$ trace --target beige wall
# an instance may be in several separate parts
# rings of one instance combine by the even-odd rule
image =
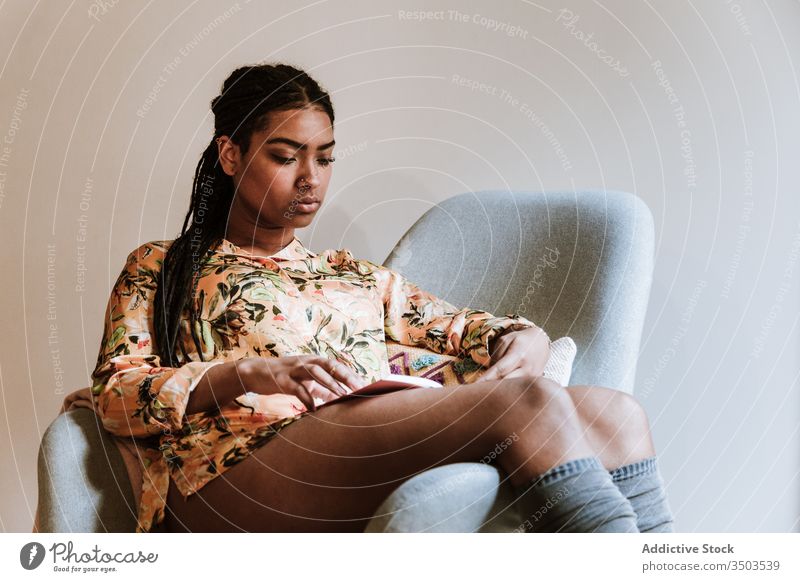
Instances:
[[[86,385],[95,361],[105,300],[127,252],[146,240],[173,237],[186,208],[195,161],[210,137],[209,103],[227,74],[239,64],[280,59],[305,67],[331,90],[337,112],[336,138],[341,147],[327,204],[315,224],[299,235],[311,248],[348,247],[362,257],[381,262],[405,229],[431,205],[458,192],[488,188],[546,189],[611,188],[635,192],[648,203],[656,219],[657,268],[637,380],[637,392],[648,411],[681,531],[798,531],[799,501],[798,302],[800,94],[794,55],[800,54],[800,7],[792,1],[630,2],[626,0],[544,2],[317,2],[312,8],[284,2],[105,2],[107,8],[84,0],[72,3],[5,2],[0,9],[0,87],[0,230],[3,234],[1,306],[0,527],[5,531],[28,531],[36,501],[35,465],[38,441],[66,393]],[[424,6],[441,18],[420,22],[405,15]],[[459,80],[483,82],[483,90],[471,90]]]

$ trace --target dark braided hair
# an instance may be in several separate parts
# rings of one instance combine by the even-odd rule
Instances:
[[[239,148],[243,156],[250,149],[252,134],[269,126],[269,112],[294,109],[317,108],[327,113],[333,126],[334,112],[329,95],[304,71],[285,64],[263,64],[236,68],[224,82],[221,94],[210,101],[215,120],[214,137],[203,153],[196,168],[190,206],[184,220],[180,235],[171,244],[163,261],[154,299],[154,349],[164,366],[174,367],[180,363],[175,352],[177,342],[184,363],[189,360],[178,337],[183,310],[188,306],[188,327],[202,361],[203,352],[195,327],[198,318],[194,298],[195,285],[206,257],[224,238],[235,190],[233,178],[224,172],[219,162],[217,138],[227,135]]]

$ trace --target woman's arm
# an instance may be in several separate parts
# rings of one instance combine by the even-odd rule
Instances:
[[[189,396],[185,411],[186,415],[210,411],[224,406],[248,391],[246,387],[250,363],[244,360],[224,362],[208,370],[199,380]]]
[[[512,314],[496,316],[484,311],[466,308],[460,309],[440,298],[423,290],[396,271],[370,262],[384,304],[384,328],[387,338],[406,345],[419,345],[441,354],[463,356],[468,355],[477,363],[487,367],[491,364],[491,352],[494,340],[507,332],[531,328],[539,329],[534,323],[522,316]]]
[[[104,330],[96,367],[92,374],[92,391],[96,410],[107,430],[119,436],[143,437],[180,429],[190,395],[206,373],[222,362],[190,362],[180,367],[162,367],[158,356],[153,353],[151,333],[152,325],[152,300],[155,292],[156,278],[165,249],[158,244],[148,243],[131,253],[112,290],[106,310]]]

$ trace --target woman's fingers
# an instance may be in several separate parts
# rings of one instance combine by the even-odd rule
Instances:
[[[488,368],[486,372],[479,378],[480,381],[493,380],[497,380],[502,378],[514,369],[515,369],[515,365],[505,359],[501,359],[495,364]]]
[[[522,367],[518,367],[510,372],[504,376],[504,379],[512,378],[517,377],[525,377],[531,375]]]
[[[326,358],[323,365],[324,365],[332,376],[341,382],[352,391],[362,388],[367,384],[365,380],[359,376],[351,369],[344,364]]]
[[[325,403],[339,398],[340,396],[330,390],[313,379],[300,380],[300,385],[304,387],[314,402],[315,410],[321,403]]]
[[[308,411],[316,411],[317,407],[316,402],[315,402],[310,390],[302,382],[298,382],[296,386],[295,391],[296,395],[304,405]]]
[[[491,354],[491,359],[492,365],[498,361],[504,356],[513,340],[506,336],[500,336],[495,342],[493,351]]]
[[[520,367],[524,354],[524,350],[509,348],[497,362],[488,368],[486,372],[480,377],[479,381],[488,380],[494,380],[501,379],[514,370]]]
[[[331,391],[336,395],[343,396],[348,393],[347,389],[345,388],[335,379],[320,365],[315,363],[304,367],[305,372],[310,375],[323,387]]]

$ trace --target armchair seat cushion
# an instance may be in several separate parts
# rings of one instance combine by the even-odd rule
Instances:
[[[484,463],[454,463],[427,470],[404,482],[381,504],[364,531],[371,533],[421,532],[473,532],[494,533],[514,531],[520,524],[519,514],[514,505],[514,491],[504,474],[494,466]]]

